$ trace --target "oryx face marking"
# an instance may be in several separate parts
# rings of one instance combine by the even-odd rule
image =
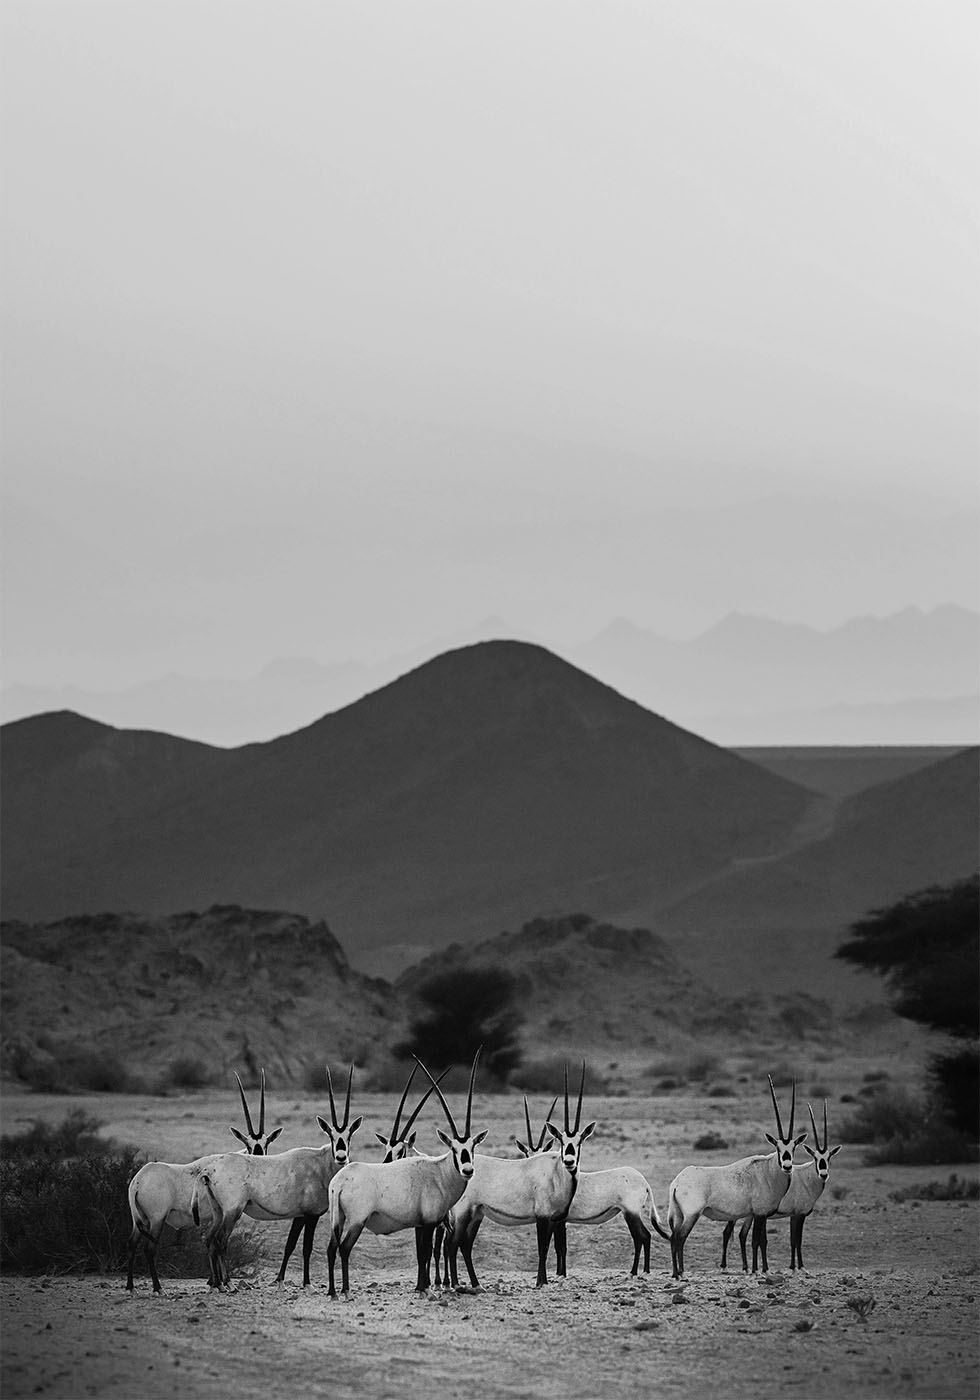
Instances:
[[[550,1121],[546,1121],[545,1128],[551,1135],[557,1145],[563,1165],[571,1175],[575,1176],[579,1169],[582,1143],[594,1132],[596,1125],[594,1121],[580,1128],[585,1076],[585,1063],[583,1059],[580,1085],[574,1125],[570,1123],[568,1092],[568,1072],[566,1063],[564,1074],[564,1129],[556,1128]]]
[[[821,1143],[812,1111],[812,1107],[808,1104],[815,1147],[805,1146],[804,1149],[812,1158],[816,1174],[822,1182],[826,1182],[829,1175],[830,1161],[841,1149],[840,1144],[828,1150],[827,1103],[824,1099],[823,1126],[823,1139]]]
[[[769,1076],[769,1085],[777,1123],[778,1139],[769,1133],[765,1134],[766,1138],[775,1148],[780,1168],[788,1175],[792,1173],[794,1162],[794,1149],[805,1141],[807,1134],[803,1133],[794,1138],[795,1110],[795,1079],[793,1082],[790,1118],[788,1132],[784,1133],[779,1110],[771,1077]]]
[[[349,1116],[353,1069],[352,1063],[349,1073],[343,1122],[339,1121],[332,1088],[332,1081],[329,1066],[326,1067],[328,1090],[330,1102],[331,1122],[317,1114],[317,1122],[323,1132],[330,1137],[333,1157],[338,1166],[343,1166],[349,1161],[351,1153],[351,1142],[354,1134],[363,1122],[363,1117],[358,1117],[352,1123]]]

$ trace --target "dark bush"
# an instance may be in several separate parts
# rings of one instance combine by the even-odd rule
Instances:
[[[883,1088],[863,1102],[851,1116],[842,1120],[836,1134],[843,1143],[864,1143],[872,1145],[864,1160],[869,1165],[900,1164],[935,1164],[975,1160],[975,1146],[970,1139],[949,1126],[942,1114],[904,1089]]]
[[[713,1131],[710,1131],[697,1139],[693,1145],[693,1149],[697,1151],[704,1151],[719,1150],[728,1148],[729,1144],[721,1135]]]
[[[171,1062],[168,1076],[170,1085],[177,1088],[195,1089],[205,1087],[210,1081],[210,1075],[207,1066],[199,1059],[190,1055],[179,1057]]]
[[[394,1054],[406,1060],[417,1054],[432,1070],[450,1065],[468,1065],[482,1045],[481,1068],[483,1074],[503,1085],[520,1062],[521,1054],[517,1039],[521,1019],[515,1007],[516,979],[503,969],[488,968],[478,970],[462,969],[436,975],[421,984],[415,993],[422,1010],[412,1022],[408,1039],[394,1047]]]
[[[980,1052],[976,1045],[964,1046],[954,1051],[935,1056],[930,1063],[930,1074],[947,1119],[955,1130],[969,1136],[975,1143],[980,1135]]]
[[[946,1181],[936,1181],[905,1187],[889,1193],[889,1199],[899,1203],[911,1200],[926,1201],[964,1201],[980,1199],[980,1182],[976,1179],[961,1179],[953,1172]]]
[[[19,1072],[36,1092],[62,1093],[85,1090],[96,1092],[128,1092],[140,1087],[121,1060],[111,1053],[89,1048],[83,1048],[72,1051],[60,1051],[25,1060]]]

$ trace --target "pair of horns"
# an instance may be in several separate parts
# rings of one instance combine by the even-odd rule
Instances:
[[[257,1131],[253,1125],[243,1084],[239,1075],[235,1071],[235,1076],[238,1082],[242,1104],[248,1132],[253,1139],[260,1138],[264,1132],[265,1104],[265,1073],[264,1068],[260,1072],[260,1092],[259,1125]]]
[[[554,1100],[546,1115],[537,1143],[533,1143],[533,1132],[531,1124],[527,1098],[524,1095],[524,1105],[527,1135],[527,1146],[536,1153],[540,1152],[543,1148],[547,1129],[547,1124],[557,1104],[557,1095]]]
[[[815,1146],[818,1152],[823,1153],[827,1151],[829,1140],[828,1132],[827,1109],[827,1102],[824,1098],[823,1105],[823,1143],[821,1145],[814,1118],[812,1108],[809,1103],[807,1104],[813,1133]]]
[[[435,1091],[443,1108],[453,1135],[457,1141],[464,1141],[469,1138],[471,1131],[471,1121],[472,1101],[476,1070],[482,1049],[482,1044],[476,1051],[470,1073],[467,1096],[465,1130],[461,1134],[445,1098],[439,1085],[447,1070],[436,1081],[419,1058],[415,1056],[417,1066],[420,1066],[430,1081],[432,1087],[428,1092]]]
[[[796,1081],[792,1080],[792,1093],[790,1119],[788,1133],[784,1133],[771,1075],[768,1079],[780,1140],[785,1142],[792,1138],[794,1130],[795,1116]]]
[[[397,1108],[389,1139],[391,1145],[404,1140],[422,1108],[433,1091],[449,1072],[449,1068],[443,1071],[434,1085],[429,1087],[402,1128],[399,1127],[401,1117],[407,1098],[408,1093],[420,1063],[416,1058],[416,1062],[407,1081]]]
[[[332,1079],[329,1064],[326,1068],[326,1072],[331,1114],[334,1129],[339,1132],[346,1130],[349,1124],[350,1105],[353,1070],[354,1066],[352,1062],[349,1071],[344,1112],[344,1119],[342,1123],[338,1123],[337,1114],[332,1085]]]
[[[564,1068],[564,1121],[566,1134],[577,1133],[579,1129],[582,1109],[586,1068],[585,1060],[583,1058],[580,1085],[577,1104],[574,1127],[570,1127],[569,1116],[568,1075],[567,1061]]]

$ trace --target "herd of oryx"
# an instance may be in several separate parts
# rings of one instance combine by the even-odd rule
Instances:
[[[670,1243],[674,1279],[683,1275],[685,1241],[701,1216],[724,1223],[722,1268],[735,1224],[739,1221],[743,1269],[748,1269],[746,1239],[752,1229],[753,1269],[768,1269],[766,1221],[774,1215],[790,1218],[791,1268],[803,1268],[801,1245],[804,1222],[822,1193],[837,1146],[829,1148],[825,1100],[822,1144],[808,1104],[815,1147],[805,1146],[813,1162],[795,1168],[794,1152],[808,1134],[795,1135],[795,1080],[788,1127],[785,1133],[773,1084],[768,1078],[778,1136],[764,1135],[776,1150],[723,1165],[690,1165],[681,1170],[670,1184],[666,1230],[645,1176],[631,1165],[590,1172],[580,1170],[581,1149],[597,1125],[581,1123],[585,1075],[584,1061],[573,1122],[565,1067],[563,1127],[550,1122],[559,1099],[555,1097],[536,1142],[525,1097],[526,1142],[517,1141],[520,1158],[500,1158],[476,1152],[487,1131],[473,1132],[472,1107],[478,1050],[469,1075],[464,1121],[458,1125],[440,1086],[448,1070],[435,1079],[418,1059],[404,1088],[389,1135],[375,1134],[384,1151],[380,1163],[351,1160],[351,1141],[363,1118],[350,1119],[352,1065],[341,1121],[327,1069],[331,1121],[316,1115],[328,1143],[270,1155],[268,1149],[283,1129],[265,1134],[265,1074],[261,1075],[258,1127],[253,1124],[242,1080],[237,1076],[247,1132],[231,1128],[244,1150],[210,1155],[185,1164],[147,1162],[128,1186],[132,1219],[127,1286],[132,1291],[136,1250],[143,1241],[155,1293],[161,1290],[154,1257],[163,1226],[205,1225],[210,1285],[219,1289],[230,1282],[226,1247],[242,1214],[258,1220],[292,1221],[277,1279],[281,1283],[301,1232],[303,1236],[303,1286],[308,1286],[314,1235],[320,1218],[329,1214],[328,1272],[330,1296],[336,1297],[335,1264],[340,1257],[342,1294],[349,1291],[349,1257],[364,1228],[380,1236],[414,1228],[416,1235],[418,1293],[435,1286],[458,1287],[457,1255],[461,1253],[471,1288],[479,1287],[472,1250],[484,1218],[507,1226],[536,1225],[538,1255],[537,1285],[546,1284],[548,1247],[554,1246],[557,1275],[567,1273],[566,1223],[600,1224],[622,1214],[634,1245],[632,1274],[650,1269],[651,1227]],[[432,1156],[416,1150],[413,1124],[433,1092],[442,1108],[448,1130],[436,1129],[446,1152]],[[430,1083],[412,1112],[402,1121],[411,1084],[420,1067]]]

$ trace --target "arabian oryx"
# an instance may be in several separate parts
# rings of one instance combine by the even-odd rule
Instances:
[[[192,1204],[195,1183],[199,1172],[225,1154],[211,1154],[186,1164],[147,1162],[133,1177],[127,1190],[133,1227],[129,1243],[127,1288],[132,1292],[134,1263],[138,1243],[143,1241],[155,1293],[161,1291],[154,1258],[164,1223],[178,1230],[193,1225]],[[242,1081],[236,1072],[248,1136],[232,1125],[230,1131],[245,1144],[244,1153],[262,1157],[283,1130],[280,1126],[264,1137],[265,1111],[265,1072],[263,1068],[260,1081],[259,1129],[253,1126]]]
[[[744,1158],[727,1165],[685,1167],[672,1181],[669,1191],[668,1216],[674,1279],[683,1275],[684,1242],[702,1214],[711,1220],[733,1221],[755,1216],[753,1244],[758,1240],[763,1252],[763,1270],[768,1268],[762,1231],[765,1218],[776,1212],[791,1183],[794,1148],[805,1141],[806,1132],[794,1138],[796,1084],[793,1080],[791,1109],[788,1133],[784,1134],[771,1076],[769,1083],[779,1139],[766,1132],[765,1137],[777,1149],[774,1153]]]
[[[804,1269],[801,1246],[804,1224],[823,1192],[829,1175],[830,1161],[841,1149],[840,1144],[829,1150],[827,1103],[824,1099],[823,1128],[823,1143],[821,1144],[811,1106],[807,1104],[816,1148],[803,1145],[813,1161],[793,1171],[791,1183],[775,1214],[781,1217],[790,1217],[791,1270]],[[739,1234],[743,1270],[748,1271],[746,1238],[753,1222],[751,1216],[742,1223]],[[721,1267],[727,1267],[727,1250],[734,1228],[734,1221],[729,1221],[724,1228]],[[753,1239],[753,1272],[757,1271],[758,1247]],[[765,1259],[766,1223],[763,1219],[761,1229],[763,1254]]]
[[[538,1253],[537,1287],[547,1284],[547,1254],[556,1224],[565,1220],[575,1196],[582,1143],[595,1131],[595,1121],[580,1129],[585,1073],[584,1060],[574,1124],[570,1123],[567,1064],[564,1076],[564,1129],[558,1129],[548,1120],[545,1126],[559,1146],[556,1153],[539,1153],[516,1160],[477,1155],[474,1173],[451,1216],[448,1238],[448,1269],[452,1286],[458,1287],[457,1251],[462,1254],[472,1288],[480,1287],[472,1260],[472,1247],[484,1217],[507,1226],[536,1224]]]
[[[665,1241],[671,1239],[661,1222],[650,1184],[639,1170],[630,1165],[595,1171],[579,1171],[575,1192],[566,1220],[556,1222],[554,1233],[557,1275],[565,1276],[567,1272],[567,1224],[602,1224],[621,1214],[626,1222],[634,1247],[631,1275],[637,1275],[642,1251],[645,1273],[650,1273],[650,1249],[652,1237],[647,1221]],[[517,1141],[517,1148],[528,1157],[553,1149],[553,1142],[545,1144],[545,1127],[534,1145],[528,1105],[525,1097],[524,1104],[528,1142]]]
[[[317,1123],[331,1141],[318,1148],[297,1148],[275,1156],[259,1158],[225,1154],[206,1166],[197,1176],[192,1207],[196,1222],[206,1201],[213,1220],[205,1236],[210,1265],[209,1285],[218,1288],[229,1281],[226,1253],[229,1236],[243,1213],[257,1220],[292,1219],[289,1240],[277,1282],[281,1282],[301,1225],[304,1229],[303,1254],[303,1287],[309,1286],[309,1263],[317,1222],[329,1207],[328,1188],[333,1175],[339,1170],[338,1151],[347,1160],[351,1138],[363,1120],[359,1118],[342,1126],[336,1123],[331,1086],[333,1125],[317,1114]]]
[[[439,1156],[416,1155],[385,1163],[350,1163],[336,1175],[330,1185],[331,1240],[328,1250],[329,1294],[336,1298],[335,1260],[340,1253],[343,1295],[349,1292],[349,1256],[364,1228],[375,1234],[388,1234],[415,1228],[418,1270],[416,1292],[426,1292],[431,1282],[430,1268],[434,1230],[463,1193],[467,1181],[472,1177],[475,1147],[487,1136],[485,1130],[473,1135],[471,1125],[473,1089],[480,1050],[473,1059],[467,1093],[465,1126],[459,1129],[438,1083],[419,1060],[442,1106],[451,1132],[436,1131],[449,1151]]]

